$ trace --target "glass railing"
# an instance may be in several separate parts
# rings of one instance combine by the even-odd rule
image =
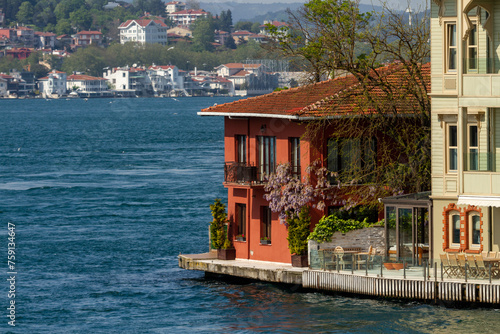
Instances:
[[[394,259],[390,259],[382,255],[370,255],[365,252],[346,252],[342,254],[335,254],[333,250],[316,250],[310,249],[309,269],[337,273],[376,277],[439,281],[456,280],[465,282],[475,280],[500,282],[500,259],[495,256],[485,256],[477,254],[464,254],[465,260],[454,254],[446,255],[446,260],[424,258],[413,258],[409,257]]]
[[[464,170],[467,171],[495,172],[497,171],[497,167],[500,163],[500,161],[497,161],[497,155],[491,152],[487,153],[478,152],[477,149],[470,149],[469,152],[465,153],[465,166]]]
[[[494,70],[495,68],[495,58],[465,58],[463,66],[464,66],[464,74],[495,74]]]

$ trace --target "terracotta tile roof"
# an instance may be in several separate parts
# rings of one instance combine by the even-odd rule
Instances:
[[[120,25],[118,28],[125,28],[127,27],[134,22],[138,25],[142,27],[146,27],[147,26],[153,22],[163,27],[167,27],[167,25],[163,22],[160,20],[156,20],[147,19],[143,20],[128,20]]]
[[[170,15],[183,15],[187,14],[192,15],[208,15],[208,13],[203,10],[185,9],[187,10],[183,10],[169,14]]]
[[[236,36],[244,36],[255,35],[254,33],[244,30],[240,30],[242,31],[236,31],[231,34],[231,35]]]
[[[366,108],[366,99],[361,93],[361,88],[357,79],[353,75],[349,75],[317,83],[236,101],[203,109],[201,115],[247,114],[257,117],[272,117],[271,115],[290,117],[294,118],[307,117],[340,116],[347,114],[355,114],[368,113],[372,111]],[[387,81],[404,87],[406,72],[402,70],[402,64],[392,64],[376,70],[380,75],[385,77]],[[405,89],[398,91],[401,95],[390,101],[394,101],[393,107],[400,111],[411,110],[416,103],[416,98],[412,96],[404,96]],[[387,94],[378,87],[374,86],[371,90],[371,95],[376,102],[387,103]],[[426,64],[422,67],[428,89],[430,86],[430,64]]]
[[[0,78],[9,79],[13,79],[13,78],[12,76],[0,73]]]
[[[97,77],[90,76],[88,75],[84,75],[74,74],[67,77],[67,81],[89,81],[102,80],[106,80],[108,79]]]
[[[267,22],[270,24],[276,27],[284,27],[282,26],[288,27],[289,25],[285,22],[275,21],[271,21],[273,22]],[[263,28],[267,26],[267,24],[264,24],[258,27]]]
[[[50,37],[55,37],[56,35],[56,34],[49,32],[43,32],[37,31],[36,30],[35,35],[39,36]]]
[[[219,77],[215,77],[213,80],[214,82],[227,83],[231,83],[231,81],[223,77],[217,76]]]
[[[89,35],[102,35],[102,33],[98,31],[81,31],[76,34],[77,35],[84,35],[82,34]]]
[[[154,70],[161,69],[165,70],[168,69],[173,69],[176,67],[173,65],[153,65],[155,66],[151,66],[148,68]]]
[[[243,67],[247,69],[250,68],[258,68],[262,66],[262,64],[243,64]]]
[[[228,63],[226,64],[220,65],[228,68],[239,68],[243,69],[244,67],[242,63]]]
[[[234,77],[243,77],[249,74],[250,74],[250,72],[243,70],[242,70],[238,72],[231,76]]]

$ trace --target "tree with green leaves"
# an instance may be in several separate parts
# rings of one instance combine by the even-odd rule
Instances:
[[[29,24],[33,23],[34,9],[33,5],[29,2],[25,0],[20,6],[18,11],[16,15],[17,21],[24,24]]]
[[[304,206],[297,215],[292,215],[287,219],[288,229],[288,234],[287,239],[289,246],[289,250],[291,254],[299,255],[303,255],[307,254],[308,246],[308,238],[310,231],[311,218],[308,206]]]
[[[236,31],[240,31],[242,30],[251,31],[253,23],[254,22],[248,21],[239,21],[235,24],[234,29]]]
[[[230,9],[226,10],[228,11],[222,11],[219,18],[220,24],[220,25],[219,29],[227,32],[231,32],[231,30],[233,23],[232,18],[232,14]]]
[[[228,222],[227,217],[226,208],[225,204],[222,203],[220,199],[216,199],[214,203],[210,205],[210,207],[213,218],[212,222],[210,224],[210,232],[212,247],[215,249],[222,249],[227,238],[225,226]]]
[[[230,49],[236,49],[237,47],[236,43],[235,42],[233,37],[232,36],[228,36],[225,40],[224,42],[224,46]]]
[[[356,88],[335,99],[356,99],[355,117],[336,120],[321,119],[308,125],[308,136],[313,139],[322,134],[320,130],[329,125],[332,129],[332,139],[348,137],[351,143],[362,143],[367,138],[385,138],[374,145],[364,145],[364,156],[376,156],[376,166],[369,164],[362,168],[357,167],[361,158],[353,159],[353,168],[347,168],[349,175],[338,175],[339,186],[345,184],[365,185],[357,187],[344,187],[336,193],[347,199],[346,206],[364,204],[381,208],[378,198],[399,194],[430,190],[430,107],[428,66],[423,65],[429,61],[429,20],[424,13],[421,20],[415,20],[410,26],[404,16],[385,5],[381,13],[360,13],[358,0],[310,0],[296,13],[291,13],[289,34],[285,34],[278,28],[268,25],[273,37],[270,48],[279,49],[284,57],[303,60],[304,67],[317,82],[325,78],[332,78],[339,74],[352,76]],[[324,114],[335,114],[343,102],[333,104]],[[345,145],[337,141],[338,150],[344,150]],[[398,72],[398,81],[390,74]],[[384,66],[392,63],[392,67]]]
[[[196,51],[209,51],[213,50],[214,34],[214,26],[212,18],[200,18],[193,22],[193,30],[192,28],[193,36],[193,49]]]

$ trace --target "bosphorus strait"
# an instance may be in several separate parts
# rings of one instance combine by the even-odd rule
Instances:
[[[0,241],[3,254],[1,295],[1,331],[16,333],[233,333],[497,333],[500,325],[500,314],[496,309],[456,309],[416,303],[365,299],[305,292],[264,283],[237,283],[205,279],[203,273],[178,269],[177,258],[178,253],[202,253],[208,250],[208,226],[211,219],[209,206],[216,197],[226,199],[227,193],[223,186],[224,145],[222,117],[201,117],[196,114],[200,109],[234,100],[230,98],[137,98],[139,99],[0,100]],[[8,325],[9,289],[8,261],[9,223],[15,224],[16,327]]]

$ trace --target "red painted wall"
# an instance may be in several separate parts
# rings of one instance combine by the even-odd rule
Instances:
[[[233,223],[236,219],[236,207],[238,203],[245,204],[247,209],[246,228],[246,241],[233,241],[236,251],[236,258],[288,263],[292,262],[288,247],[286,226],[279,221],[277,212],[272,214],[271,233],[271,245],[260,245],[261,227],[261,207],[270,205],[264,198],[264,190],[262,185],[254,185],[224,184],[228,190],[228,217]],[[276,136],[276,164],[289,161],[289,137],[302,137],[305,130],[305,125],[287,120],[265,118],[233,119],[225,118],[225,162],[237,161],[236,135],[247,135],[247,163],[254,165],[258,164],[257,136]],[[307,141],[301,138],[300,154],[301,176],[306,175],[305,168],[313,161],[321,156],[318,150],[312,149]],[[312,209],[312,226],[323,216],[324,212]],[[237,233],[235,224],[231,224],[231,234],[234,238]]]

